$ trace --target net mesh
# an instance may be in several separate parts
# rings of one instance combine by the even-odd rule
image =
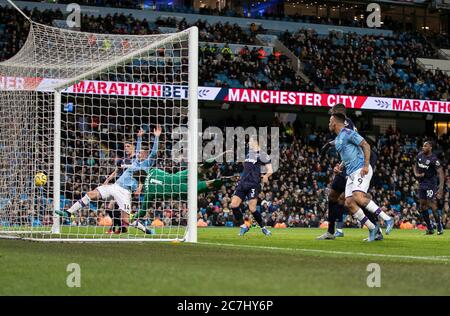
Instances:
[[[178,140],[172,137],[174,132],[188,130],[188,89],[189,57],[188,32],[173,34],[138,36],[94,34],[67,30],[31,23],[29,35],[24,47],[12,58],[0,64],[0,127],[2,131],[0,138],[0,234],[14,234],[35,238],[97,239],[149,239],[153,240],[184,239],[188,215],[187,198],[186,158],[175,157],[172,150]],[[54,91],[61,91],[60,118],[60,166],[56,181],[53,173],[55,105]],[[140,193],[136,182],[138,169],[160,175],[163,183],[157,191],[144,195],[146,188],[143,184]],[[55,191],[60,200],[58,209],[67,211],[88,193],[99,196],[75,211],[60,217],[53,217],[53,200]],[[44,186],[37,186],[33,177],[39,172],[44,172],[49,179]],[[51,226],[59,228],[59,233],[50,234]]]

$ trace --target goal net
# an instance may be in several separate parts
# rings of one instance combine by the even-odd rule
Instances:
[[[134,241],[175,240],[196,242],[197,194],[197,102],[198,30],[194,27],[179,33],[141,36],[94,34],[50,27],[30,21],[30,33],[22,49],[12,58],[0,64],[0,237],[61,241]],[[150,194],[142,194],[152,180],[147,177],[150,172],[166,175]],[[48,177],[43,186],[35,181],[35,175],[41,172]],[[172,181],[176,174],[179,181]]]

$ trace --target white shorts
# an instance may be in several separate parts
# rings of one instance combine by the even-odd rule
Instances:
[[[102,199],[107,200],[113,198],[118,205],[120,210],[124,211],[130,214],[131,208],[131,192],[128,190],[116,184],[98,186],[97,191],[101,194]]]
[[[371,166],[369,166],[369,170],[368,174],[363,177],[361,177],[361,172],[362,168],[359,169],[348,176],[347,177],[345,192],[345,196],[346,198],[352,196],[352,193],[356,191],[360,191],[366,193],[368,191],[373,173],[373,170]]]

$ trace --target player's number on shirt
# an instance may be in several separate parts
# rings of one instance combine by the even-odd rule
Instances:
[[[251,189],[251,193],[250,194],[251,198],[254,198],[255,196],[255,192],[256,194],[255,189]]]
[[[432,198],[434,194],[433,190],[427,190],[427,197]]]
[[[357,180],[359,184],[358,183],[358,187],[359,185],[360,187],[363,182],[363,179],[362,178],[358,178]]]

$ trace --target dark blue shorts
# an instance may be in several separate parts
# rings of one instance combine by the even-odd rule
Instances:
[[[424,200],[432,200],[436,199],[436,194],[438,190],[437,186],[424,186],[419,188],[419,199]]]
[[[248,183],[243,183],[239,182],[233,195],[235,195],[239,197],[244,202],[246,198],[249,200],[253,199],[258,198],[258,197],[260,190],[260,184]]]
[[[335,191],[339,193],[341,193],[345,192],[346,182],[346,177],[344,173],[340,173],[340,174],[335,175],[332,183],[331,188]]]

